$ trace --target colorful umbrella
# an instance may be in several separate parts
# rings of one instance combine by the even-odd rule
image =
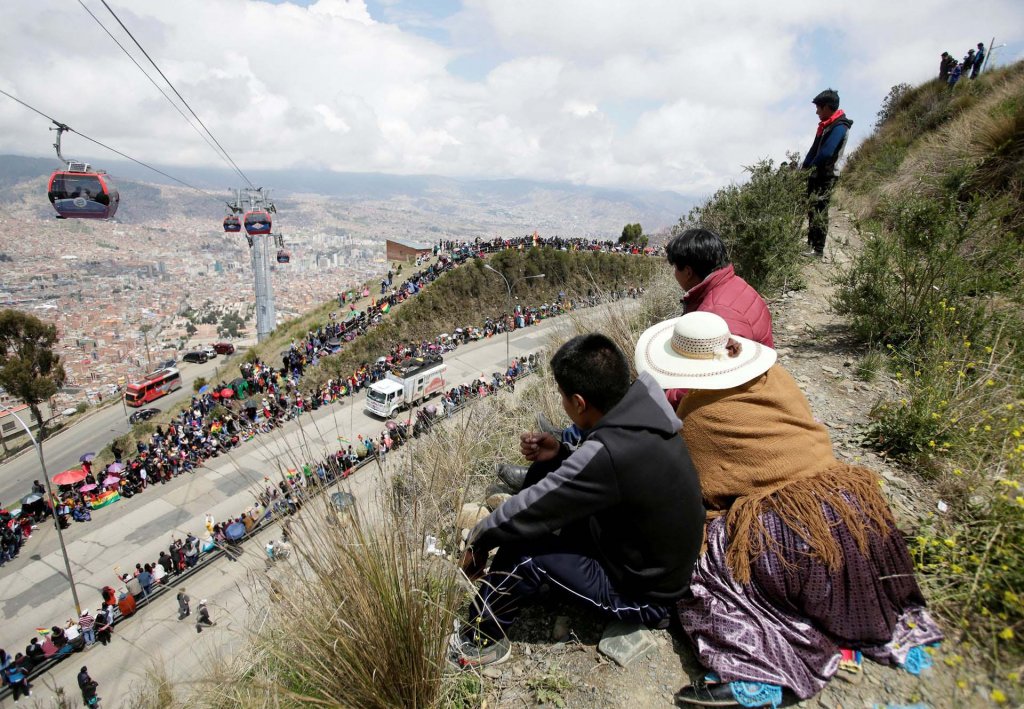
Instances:
[[[98,487],[96,484],[91,483],[83,485],[79,488],[79,492],[90,492],[94,490]]]
[[[87,452],[81,456],[79,460],[84,463],[87,462],[91,462],[95,457],[95,452]]]
[[[118,476],[112,475],[105,478],[101,483],[105,486],[119,484],[121,480]]]
[[[199,389],[197,393],[201,395],[207,393],[210,388],[210,384],[209,386],[208,384],[203,386]]]
[[[234,390],[229,388],[225,388],[220,391],[221,398],[232,398],[235,394]]]
[[[126,468],[123,464],[115,462],[108,466],[107,471],[109,473],[116,474],[121,472]]]
[[[245,525],[240,522],[234,522],[225,529],[225,534],[226,538],[233,541],[239,539],[245,535]]]
[[[81,468],[74,468],[55,475],[52,479],[53,482],[59,485],[68,485],[80,482],[86,478],[87,472]]]

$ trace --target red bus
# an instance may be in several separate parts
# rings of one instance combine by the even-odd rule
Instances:
[[[147,374],[143,380],[129,384],[126,389],[125,401],[128,406],[139,407],[180,388],[182,384],[180,372],[175,368],[165,368]]]

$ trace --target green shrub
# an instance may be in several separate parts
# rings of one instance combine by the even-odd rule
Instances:
[[[710,229],[718,233],[726,244],[736,272],[765,297],[770,297],[785,290],[802,287],[800,254],[806,247],[806,240],[801,231],[807,213],[806,174],[797,169],[775,168],[771,160],[766,159],[746,168],[750,178],[742,185],[733,184],[719,190],[703,204],[691,210],[675,228],[676,232],[698,226]]]
[[[206,386],[208,382],[205,377],[197,377],[193,380],[192,387],[194,392],[198,392],[202,387]]]
[[[1007,240],[999,238],[999,223],[973,205],[965,207],[952,200],[939,201],[915,196],[889,198],[879,208],[879,222],[872,224],[878,231],[865,233],[861,252],[837,276],[838,289],[832,303],[837,312],[849,316],[854,333],[861,341],[874,344],[904,344],[925,339],[935,326],[935,318],[947,308],[953,307],[961,324],[961,333],[968,339],[989,320],[992,312],[991,296],[1005,286],[1007,269],[1015,270],[1013,259],[1006,259]]]
[[[911,463],[915,472],[929,482],[927,492],[941,511],[925,516],[912,547],[932,606],[970,641],[982,645],[995,665],[1014,661],[1024,652],[1019,633],[1024,633],[1024,607],[1019,589],[1024,588],[1024,501],[1021,491],[1024,467],[1024,361],[1014,348],[1019,336],[984,330],[975,341],[964,338],[955,308],[941,305],[932,331],[925,340],[905,349],[890,348],[896,378],[895,392],[875,407],[868,436],[877,446]]]

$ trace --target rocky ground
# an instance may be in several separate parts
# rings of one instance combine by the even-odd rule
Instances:
[[[652,632],[654,648],[623,669],[599,652],[598,645],[605,627],[603,620],[566,605],[556,603],[527,612],[513,635],[513,658],[505,664],[484,670],[483,689],[487,707],[552,705],[562,707],[673,707],[673,693],[702,673],[685,639],[676,629]],[[789,292],[771,304],[776,344],[782,363],[791,371],[807,395],[817,418],[829,427],[838,456],[867,465],[882,475],[892,506],[904,530],[912,527],[911,521],[937,503],[908,473],[860,443],[871,407],[894,383],[883,373],[869,383],[858,374],[861,355],[848,339],[844,320],[829,307],[834,271],[846,261],[857,242],[850,216],[834,208],[828,259],[810,262],[805,270],[807,288]],[[934,653],[934,666],[917,677],[903,671],[865,662],[861,675],[840,674],[819,696],[802,702],[788,695],[785,706],[858,709],[880,707],[991,707],[985,673],[960,660],[964,653],[949,640]]]

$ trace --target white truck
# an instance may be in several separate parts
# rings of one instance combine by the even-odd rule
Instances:
[[[412,358],[402,365],[394,367],[384,379],[370,384],[366,399],[366,411],[388,419],[398,410],[404,407],[411,407],[444,390],[446,383],[447,366],[441,358],[426,361],[422,358]]]

